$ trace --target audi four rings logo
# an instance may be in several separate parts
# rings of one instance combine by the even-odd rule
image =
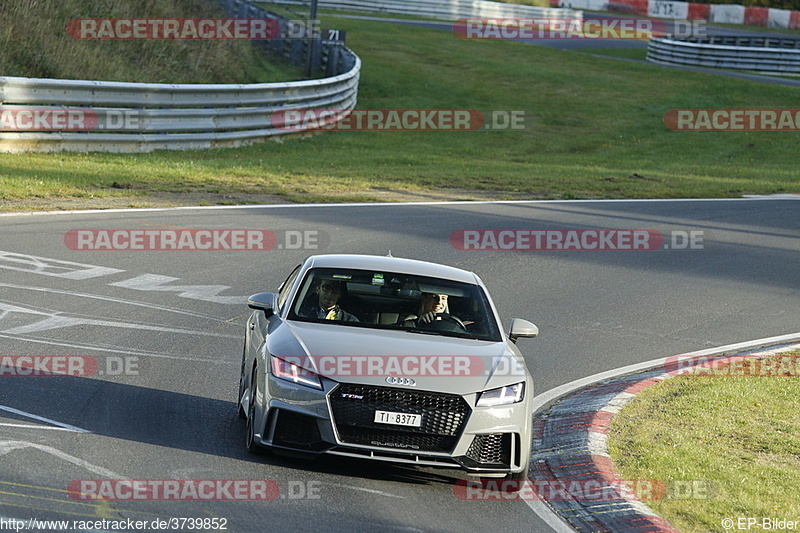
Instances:
[[[392,385],[415,386],[417,385],[414,379],[404,377],[400,377],[388,376],[385,381],[389,384]]]

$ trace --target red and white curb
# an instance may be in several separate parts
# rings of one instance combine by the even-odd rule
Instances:
[[[703,20],[714,23],[742,24],[781,29],[800,29],[800,11],[729,4],[707,4],[681,1],[661,0],[550,0],[551,7],[557,7],[598,11],[615,12],[681,20]]]
[[[534,437],[530,478],[534,484],[551,485],[555,482],[562,486],[594,487],[593,495],[602,494],[602,498],[581,497],[568,490],[558,493],[558,498],[547,498],[553,494],[545,491],[539,495],[541,500],[527,502],[535,512],[557,531],[600,532],[626,531],[634,533],[655,532],[674,533],[678,531],[637,498],[634,490],[619,490],[624,481],[616,471],[607,451],[607,440],[611,421],[616,413],[640,391],[675,375],[676,355],[588,377],[554,389],[537,397],[534,424]],[[800,347],[799,333],[689,353],[680,355],[680,359],[705,357],[710,362],[723,361],[732,355],[745,358],[759,358]]]

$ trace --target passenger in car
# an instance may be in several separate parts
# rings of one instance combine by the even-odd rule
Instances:
[[[322,279],[316,286],[315,292],[318,296],[316,304],[313,304],[301,310],[300,315],[310,318],[355,322],[359,321],[357,317],[339,307],[338,302],[345,289],[344,284],[338,281]]]

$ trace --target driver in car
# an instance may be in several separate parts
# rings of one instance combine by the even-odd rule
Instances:
[[[448,294],[422,293],[420,301],[420,309],[418,315],[410,315],[406,317],[401,321],[401,325],[405,327],[413,327],[430,323],[436,320],[441,320],[441,317],[436,314],[448,313]]]

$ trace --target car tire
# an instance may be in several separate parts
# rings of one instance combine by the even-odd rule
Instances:
[[[239,397],[237,413],[237,417],[243,420],[247,418],[247,414],[244,410],[241,404],[241,393],[240,391]]]
[[[248,452],[255,455],[261,455],[263,448],[255,442],[255,429],[254,425],[255,411],[255,401],[257,389],[257,368],[254,367],[251,380],[250,389],[250,397],[248,405],[248,410],[246,416],[246,439],[245,446]]]
[[[244,355],[243,353],[242,369],[241,367],[239,384],[237,398],[237,414],[238,418],[243,420],[247,419],[247,414],[242,406],[242,401],[244,393]]]

